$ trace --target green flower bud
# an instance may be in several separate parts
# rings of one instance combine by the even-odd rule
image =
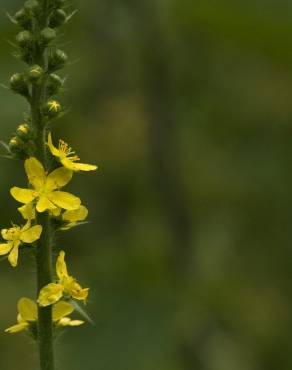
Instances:
[[[18,11],[14,16],[15,21],[22,27],[27,30],[31,30],[32,26],[31,18],[30,17],[24,9],[22,9]]]
[[[56,31],[53,29],[49,27],[47,27],[41,31],[41,42],[45,45],[47,45],[56,38]]]
[[[29,135],[30,131],[30,128],[28,124],[24,123],[22,124],[21,124],[17,127],[17,131],[16,132],[18,136],[19,137],[23,139],[27,139]]]
[[[47,85],[47,94],[50,96],[56,95],[60,90],[63,85],[63,81],[58,75],[54,74],[50,74],[49,77]]]
[[[50,117],[56,117],[61,111],[61,106],[59,102],[55,100],[51,100],[47,102],[44,108],[44,113]]]
[[[24,5],[25,10],[26,10],[30,13],[34,15],[35,15],[39,12],[40,8],[40,5],[38,1],[36,0],[27,0]]]
[[[21,159],[23,158],[24,144],[22,140],[19,137],[15,136],[11,138],[9,142],[9,149],[11,153],[12,153],[14,158]]]
[[[35,149],[35,144],[31,141],[24,142],[21,138],[17,136],[13,136],[10,141],[9,144],[9,149],[11,153],[13,158],[23,160],[29,157],[34,155]]]
[[[10,86],[12,91],[14,91],[14,92],[24,96],[27,97],[29,96],[29,91],[27,83],[23,75],[19,73],[17,73],[13,75],[12,76],[10,79]]]
[[[30,48],[33,42],[33,37],[32,33],[26,30],[25,31],[21,31],[16,37],[16,41],[17,41],[20,47],[25,48]]]
[[[53,51],[49,58],[49,65],[48,67],[49,71],[55,71],[59,69],[63,68],[68,59],[67,55],[62,50],[58,49],[54,51]]]
[[[56,9],[52,14],[49,21],[49,26],[53,28],[59,27],[65,23],[67,18],[67,15],[65,11],[61,9]]]
[[[31,67],[28,72],[28,77],[31,83],[32,82],[38,82],[41,77],[43,76],[44,72],[43,68],[38,65],[35,65]]]

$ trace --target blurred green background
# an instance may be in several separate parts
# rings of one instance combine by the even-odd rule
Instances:
[[[223,0],[219,1],[163,0],[80,0],[75,2],[79,11],[59,40],[74,62],[63,74],[67,79],[67,90],[60,100],[73,109],[55,125],[54,137],[67,139],[85,162],[99,164],[98,173],[77,175],[68,189],[80,196],[89,209],[92,223],[60,235],[58,245],[66,250],[70,270],[91,292],[88,308],[96,326],[85,325],[66,333],[57,344],[59,370],[291,370],[292,318],[292,227],[292,144],[292,2],[281,0]],[[5,261],[0,264],[1,309],[0,314],[0,368],[6,370],[37,369],[37,356],[33,343],[22,336],[4,335],[3,330],[15,322],[17,301],[20,296],[35,296],[35,267],[32,257],[21,256],[19,267],[15,271]],[[25,179],[22,164],[1,158],[0,221],[4,228],[12,221],[20,222],[15,201],[8,195],[11,185],[24,185]],[[17,30],[5,17],[5,9],[13,14],[22,4],[22,0],[1,0],[0,81],[5,84],[12,73],[24,71],[25,66],[11,57],[11,47],[5,40],[12,40]],[[3,88],[0,92],[1,106],[1,139],[8,141],[11,133],[22,119],[26,103]]]

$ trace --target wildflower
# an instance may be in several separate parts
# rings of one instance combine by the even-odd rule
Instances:
[[[50,112],[59,112],[61,107],[60,103],[55,100],[51,100],[53,101],[50,101],[47,103],[48,109]]]
[[[53,211],[59,208],[67,210],[73,210],[78,209],[81,203],[79,198],[67,192],[59,191],[58,189],[66,185],[72,179],[72,172],[63,167],[56,169],[47,176],[43,166],[36,158],[32,157],[25,161],[25,170],[29,181],[33,188],[34,189],[26,189],[17,187],[13,187],[10,191],[12,196],[21,203],[26,204],[36,201],[36,210],[39,212],[43,212],[47,210]]]
[[[22,124],[20,124],[17,128],[17,134],[21,135],[22,136],[26,136],[29,132],[30,129],[28,124],[24,123]]]
[[[58,257],[56,264],[56,271],[58,278],[58,283],[51,283],[42,288],[39,294],[38,302],[40,306],[48,306],[57,302],[63,297],[72,297],[78,300],[86,301],[88,294],[89,288],[83,289],[77,282],[73,277],[68,275],[67,268],[65,261],[65,252],[61,251]]]
[[[85,206],[81,205],[77,210],[69,211],[65,211],[62,215],[62,220],[64,223],[64,224],[61,228],[61,230],[67,230],[75,226],[80,222],[84,221],[87,218],[88,214],[88,210]]]
[[[97,166],[93,165],[80,163],[75,162],[80,160],[80,159],[75,153],[75,151],[70,147],[63,140],[59,140],[59,144],[57,149],[53,144],[52,140],[51,133],[49,133],[48,138],[48,143],[47,143],[52,154],[54,156],[58,158],[64,167],[70,170],[75,171],[89,171],[96,170]]]
[[[17,267],[19,246],[23,243],[32,243],[39,239],[42,231],[42,225],[35,225],[31,227],[31,223],[29,219],[26,224],[22,227],[15,225],[11,228],[7,229],[2,229],[1,232],[2,237],[8,242],[0,244],[0,255],[5,255],[9,253],[8,259],[10,263],[13,267]]]
[[[6,329],[5,332],[10,333],[15,333],[27,330],[30,328],[30,325],[36,323],[38,319],[38,313],[37,306],[35,302],[28,298],[22,297],[18,302],[17,306],[18,310],[17,321],[18,323]],[[85,321],[77,320],[72,320],[67,316],[71,314],[74,310],[73,306],[69,302],[61,301],[53,306],[52,313],[53,322],[58,326],[77,326],[82,325]]]

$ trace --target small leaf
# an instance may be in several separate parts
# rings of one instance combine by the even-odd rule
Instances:
[[[18,24],[18,22],[7,12],[6,11],[6,15],[9,20],[14,24]]]
[[[69,300],[69,301],[78,313],[87,321],[94,326],[95,326],[95,324],[94,322],[87,313],[84,309],[79,303],[72,299]]]
[[[3,141],[0,141],[0,143],[5,149],[9,154],[10,152],[10,150],[8,144]]]
[[[78,11],[77,9],[72,12],[72,13],[67,16],[66,21],[66,22],[70,21],[73,17]]]

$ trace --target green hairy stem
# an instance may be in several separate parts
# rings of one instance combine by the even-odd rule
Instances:
[[[47,212],[38,215],[38,223],[42,225],[43,231],[37,246],[36,251],[37,279],[37,296],[41,288],[53,281],[52,250],[52,234],[53,232],[49,214]],[[44,79],[40,85],[35,85],[32,87],[31,110],[32,125],[36,133],[36,138],[35,142],[37,157],[43,164],[45,169],[48,170],[46,140],[46,127],[43,122],[42,107],[46,98],[46,83]],[[53,326],[52,315],[52,306],[44,307],[38,306],[38,339],[40,366],[40,370],[54,370]],[[48,2],[45,0],[41,2],[42,8],[42,18],[39,23],[34,25],[34,32],[38,34],[41,30],[47,26],[48,20]],[[47,64],[46,50],[39,50],[36,46],[33,57],[33,64],[37,64],[46,70]]]

